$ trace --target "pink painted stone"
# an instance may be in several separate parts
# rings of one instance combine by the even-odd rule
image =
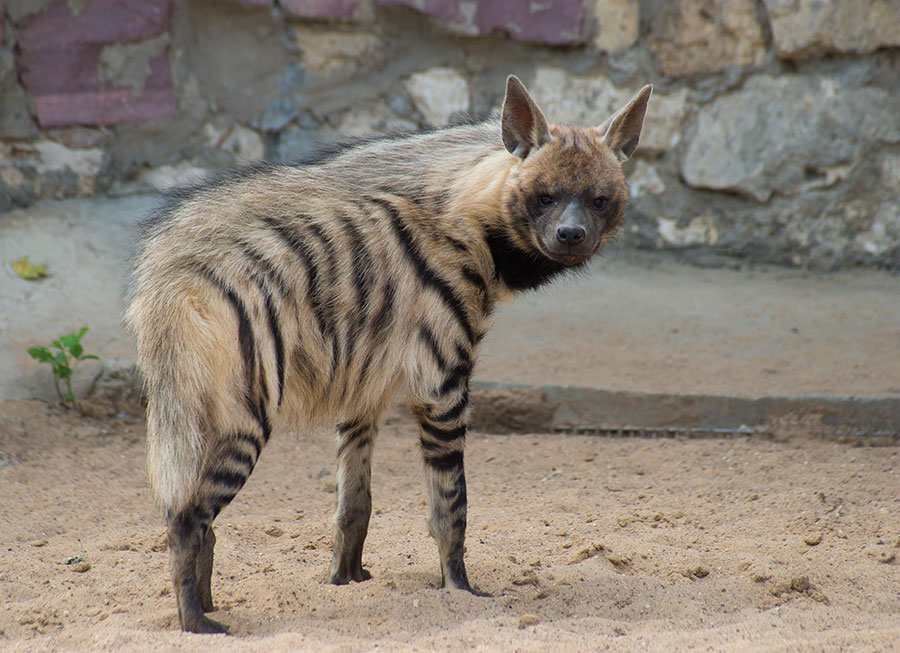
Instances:
[[[400,5],[410,7],[438,19],[459,24],[472,34],[485,35],[496,29],[506,31],[512,39],[554,45],[576,44],[583,40],[582,25],[584,14],[584,0],[481,0],[476,3],[464,0],[377,0],[381,6]]]
[[[20,35],[18,43],[22,52],[30,52],[49,48],[60,49],[73,44],[94,43],[106,44],[118,42],[130,42],[143,40],[159,34],[167,29],[171,21],[173,0],[91,0],[76,16],[69,8],[66,0],[54,0],[43,13],[30,23]]]
[[[323,19],[345,19],[351,17],[354,12],[360,4],[362,0],[281,0],[281,5],[289,15],[302,18]]]
[[[176,112],[177,103],[174,88],[145,91],[138,99],[128,90],[113,90],[38,96],[34,99],[41,127],[45,128],[64,127],[76,125],[103,126],[110,126],[122,123],[137,124],[149,121]]]
[[[170,27],[174,0],[90,0],[78,14],[71,13],[66,0],[54,0],[44,13],[34,19],[20,34],[17,64],[24,86],[34,99],[38,122],[43,128],[79,125],[107,125],[144,122],[173,113],[177,107],[168,55],[162,55],[150,61],[150,74],[141,93],[135,94],[130,88],[117,86],[104,78],[99,61],[100,53],[104,45],[140,41],[159,35]]]

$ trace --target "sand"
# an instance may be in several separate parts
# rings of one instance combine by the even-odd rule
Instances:
[[[334,496],[333,443],[329,434],[276,433],[246,487],[216,521],[218,542],[212,592],[219,610],[211,616],[229,626],[232,635],[197,635],[180,633],[169,581],[163,522],[152,503],[144,468],[144,428],[137,405],[86,404],[90,416],[33,401],[0,402],[0,650],[207,650],[224,651],[365,650],[549,650],[886,651],[900,648],[900,496],[900,448],[825,438],[815,425],[783,423],[749,437],[694,440],[609,439],[595,436],[470,433],[466,457],[470,504],[467,558],[470,580],[487,598],[441,588],[437,553],[425,527],[425,497],[413,421],[401,411],[393,411],[378,438],[373,475],[374,512],[363,560],[373,579],[339,588],[324,583],[330,558]]]

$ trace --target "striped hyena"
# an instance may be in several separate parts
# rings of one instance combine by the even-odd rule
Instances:
[[[167,520],[172,573],[181,627],[193,632],[222,632],[224,627],[203,615],[214,608],[210,590],[214,542],[212,522],[245,483],[273,429],[289,420],[304,427],[330,419],[337,424],[337,513],[330,581],[338,585],[370,578],[360,559],[371,513],[370,464],[379,416],[404,382],[419,425],[430,510],[430,532],[437,542],[444,585],[471,591],[463,559],[467,501],[463,449],[468,413],[469,382],[478,349],[496,303],[583,265],[618,229],[628,193],[621,165],[636,149],[651,89],[649,85],[600,127],[551,126],[517,77],[509,77],[500,119],[412,135],[375,138],[333,149],[299,165],[261,165],[170,194],[166,205],[146,222],[134,270],[132,297],[124,322],[135,335],[147,393],[148,469],[155,496]]]

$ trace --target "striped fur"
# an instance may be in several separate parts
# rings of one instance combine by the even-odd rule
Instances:
[[[520,82],[510,77],[502,119],[415,135],[374,139],[324,153],[313,164],[260,166],[170,194],[165,206],[145,223],[125,323],[135,335],[148,398],[148,468],[155,496],[168,521],[173,578],[182,628],[199,633],[224,630],[202,613],[213,608],[210,586],[214,541],[212,522],[246,482],[272,432],[282,425],[337,423],[338,500],[331,582],[340,584],[369,578],[360,558],[371,512],[370,465],[378,421],[387,403],[404,383],[418,420],[430,506],[430,531],[438,543],[444,584],[470,590],[463,559],[466,501],[463,447],[469,410],[469,379],[496,303],[581,266],[617,230],[628,194],[620,164],[636,147],[649,93],[648,87],[601,129],[549,125]]]

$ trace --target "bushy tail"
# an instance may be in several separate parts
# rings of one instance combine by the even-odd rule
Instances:
[[[165,384],[155,388],[150,397],[147,414],[147,468],[155,498],[161,510],[168,514],[178,511],[188,504],[198,485],[203,454],[204,438],[200,426],[201,416],[198,406],[185,405],[193,397],[176,383]]]
[[[125,317],[125,324],[137,337],[138,360],[142,372],[148,403],[147,415],[148,473],[156,500],[163,511],[170,514],[188,505],[198,485],[206,438],[203,430],[208,422],[203,397],[208,396],[210,373],[200,353],[206,345],[210,335],[195,312],[183,305],[163,307],[166,303],[138,297],[132,303]]]

